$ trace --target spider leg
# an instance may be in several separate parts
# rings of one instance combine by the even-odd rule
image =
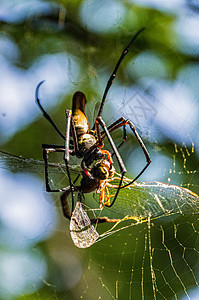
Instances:
[[[96,118],[95,125],[95,130],[97,135],[98,141],[98,146],[99,148],[103,147],[103,145],[102,136],[100,130],[100,126],[99,128],[100,124],[99,122]]]
[[[103,95],[102,100],[99,111],[97,117],[101,116],[103,109],[106,98],[109,90],[112,84],[114,79],[115,79],[117,71],[122,61],[126,55],[129,51],[130,47],[133,43],[134,41],[137,37],[145,28],[144,27],[137,31],[137,32],[133,37],[130,42],[127,46],[123,51],[123,52],[118,61],[115,67],[113,72],[108,81]],[[94,130],[94,125],[93,128]]]
[[[121,221],[121,219],[111,219],[107,217],[97,217],[99,218],[90,219],[91,223],[94,224],[109,223],[116,223]]]
[[[120,190],[123,186],[122,185],[124,174],[122,174],[119,185],[117,189],[116,193],[113,200],[112,200],[111,204],[107,204],[104,206],[110,207],[114,205],[112,204],[114,204],[116,200]]]
[[[109,126],[107,128],[110,134],[113,130],[114,132],[118,127],[118,123],[119,124],[124,120],[124,118],[122,117],[120,118]],[[127,138],[126,128],[126,124],[125,123],[122,127],[123,127],[123,135],[122,142],[117,146],[117,150],[123,145]],[[106,136],[106,135],[104,131],[102,131],[101,133],[102,141]],[[114,154],[113,152],[112,157]],[[120,127],[121,127],[120,125],[119,126]]]
[[[127,138],[126,127],[126,125],[124,125],[123,128],[123,136],[122,141],[117,147],[118,151],[120,148],[125,142]]]
[[[122,117],[108,127],[109,131],[110,132],[111,132],[121,127],[123,127],[127,125],[129,125],[139,143],[144,154],[146,159],[146,164],[144,168],[141,171],[133,180],[126,184],[121,187],[122,188],[126,187],[130,185],[138,179],[146,169],[149,165],[151,162],[150,156],[144,144],[135,127],[135,126],[131,120],[126,120]],[[123,141],[119,146],[119,147],[126,141],[127,137],[126,132],[126,128],[125,131],[123,135]],[[102,133],[103,139],[105,136],[105,132]]]
[[[100,193],[99,208],[100,209],[101,209],[105,206],[110,206],[110,200],[111,196],[108,189],[106,185],[101,189]]]
[[[64,152],[64,159],[66,167],[67,174],[69,179],[70,189],[72,196],[72,212],[74,208],[74,198],[73,185],[72,181],[68,164],[69,158],[69,153],[73,155],[75,155],[76,152],[78,148],[77,143],[77,138],[76,134],[72,117],[72,113],[71,110],[66,110],[66,137],[64,137],[54,123],[51,118],[45,111],[41,105],[38,96],[38,91],[40,86],[43,82],[43,81],[38,84],[38,85],[36,89],[36,101],[43,113],[45,118],[49,121],[61,137],[65,139],[65,147],[54,145],[44,144],[42,145],[43,151],[43,156],[45,164],[45,175],[46,191],[51,192],[58,192],[68,190],[68,186],[67,188],[59,189],[51,189],[49,182],[48,161],[48,153],[53,152]],[[74,151],[70,149],[70,129],[73,137],[73,143]]]
[[[70,129],[71,121],[72,111],[67,109],[66,112],[66,128],[65,143],[65,149],[64,160],[69,161],[69,143],[70,133]]]
[[[99,206],[99,209],[103,208],[104,205],[103,204],[105,196],[104,187],[100,192]]]
[[[101,148],[101,152],[107,155],[109,163],[110,163],[110,170],[113,164],[112,155],[109,151],[105,150],[102,150]]]
[[[71,189],[69,185],[61,196],[60,198],[62,207],[62,209],[64,217],[70,220],[71,218],[71,214],[69,206],[67,199],[71,192]],[[120,219],[111,219],[107,217],[96,217],[98,218],[94,218],[90,219],[91,223],[93,224],[110,223],[116,223],[122,220]],[[75,188],[79,193],[78,198],[80,201],[80,202],[82,201],[82,197],[84,197],[80,190],[80,186],[75,187]],[[103,193],[102,197],[100,192],[101,199],[102,203],[104,198],[105,197]],[[79,177],[81,175],[78,175],[74,182],[75,183]],[[104,193],[104,188],[103,191]]]
[[[70,150],[69,147],[70,129],[72,132],[74,137],[75,131],[73,125],[71,129],[71,125],[72,111],[67,109],[66,112],[66,133],[65,144],[64,159],[66,167],[67,173],[69,180],[70,189],[71,193],[72,201],[72,212],[74,209],[74,186],[72,182],[72,181],[68,164],[69,160],[69,154]],[[75,151],[77,147],[76,144],[76,140],[74,140],[74,147]]]
[[[52,119],[46,112],[42,106],[40,102],[39,97],[38,95],[40,86],[44,83],[45,80],[42,81],[37,85],[35,93],[35,99],[36,103],[41,111],[42,111],[43,115],[50,123],[54,128],[58,134],[59,134],[61,138],[65,140],[65,137],[58,128]]]
[[[135,126],[132,121],[128,120],[126,122],[128,123],[135,136],[139,143],[144,154],[146,158],[146,164],[145,166],[140,172],[132,181],[127,184],[123,186],[122,187],[122,188],[126,187],[130,185],[138,179],[143,173],[147,168],[151,162],[150,156],[147,150],[145,145],[144,144],[135,127]]]
[[[72,114],[71,116],[70,132],[71,134],[73,139],[74,155],[77,155],[77,153],[79,149],[77,135],[74,122],[74,118]]]
[[[57,149],[59,149],[56,151],[64,151],[65,147],[64,149],[64,144],[63,146],[50,144],[42,144],[42,148]]]
[[[45,177],[46,191],[49,192],[59,192],[67,190],[67,188],[59,189],[51,189],[49,181],[49,177],[48,164],[48,154],[52,152],[65,152],[65,151],[64,147],[60,147],[58,146],[54,147],[54,145],[48,145],[44,144],[42,145],[43,151],[43,157],[45,165]],[[47,146],[48,146],[48,148],[44,147]],[[73,152],[72,150],[69,151]]]
[[[105,192],[106,196],[106,203],[109,207],[110,204],[110,200],[111,196],[109,192],[109,190],[107,186],[105,186],[105,190],[106,190]]]
[[[96,119],[96,123],[99,123],[101,126],[112,148],[118,162],[120,169],[121,174],[122,174],[118,188],[114,198],[111,204],[109,205],[106,204],[106,206],[111,207],[114,203],[119,193],[119,191],[121,187],[124,175],[126,173],[126,169],[123,162],[121,157],[109,132],[104,121],[103,121],[101,117],[99,117]]]
[[[64,217],[70,220],[71,219],[71,215],[69,205],[67,199],[67,198],[71,192],[70,187],[69,185],[67,189],[63,194],[62,194],[60,198],[62,207],[62,210]],[[110,219],[107,217],[100,217],[92,219],[91,218],[91,223],[94,224],[99,223],[97,224],[104,223],[115,223],[121,221],[120,219]]]
[[[43,156],[45,164],[45,175],[46,191],[49,192],[57,192],[66,191],[66,194],[69,190],[70,191],[72,196],[72,212],[74,209],[74,184],[76,182],[79,177],[79,175],[74,182],[73,184],[71,177],[71,176],[68,164],[69,158],[69,154],[75,155],[75,150],[77,149],[76,145],[76,141],[74,138],[74,151],[70,149],[69,150],[70,139],[69,141],[70,133],[70,129],[72,132],[73,138],[75,135],[74,131],[75,131],[73,126],[70,127],[70,124],[74,124],[71,121],[72,117],[71,112],[70,110],[66,110],[66,131],[65,146],[63,146],[44,144],[42,145],[43,151]],[[52,152],[64,152],[64,159],[66,167],[66,169],[69,181],[69,187],[68,187],[61,189],[51,189],[49,181],[48,160],[48,154]]]
[[[124,174],[126,173],[126,169],[123,162],[121,157],[117,149],[113,140],[107,127],[106,126],[105,122],[103,121],[101,117],[99,117],[96,119],[96,123],[99,123],[101,126],[108,140],[115,155],[119,165],[121,174],[125,175]]]

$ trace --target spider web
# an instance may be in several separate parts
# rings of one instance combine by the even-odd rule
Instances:
[[[103,225],[102,233],[100,242],[95,243],[88,251],[88,269],[84,274],[85,287],[80,294],[80,298],[85,299],[90,299],[95,289],[99,290],[100,297],[110,299],[191,299],[198,288],[198,256],[199,252],[198,235],[199,230],[198,215],[198,210],[199,206],[198,197],[194,195],[183,194],[179,195],[173,191],[163,189],[160,199],[164,204],[164,208],[156,201],[142,196],[143,203],[139,203],[139,199],[135,196],[134,212],[131,216],[125,217],[113,227],[108,225]],[[198,172],[187,170],[185,161],[186,157],[185,152],[189,156],[187,148],[179,149],[175,148],[177,155],[181,152],[184,172],[180,171],[179,175],[185,172],[191,178],[195,173],[198,178]],[[120,196],[118,207],[115,207],[115,212],[122,211],[121,207],[125,197]],[[176,157],[174,155],[172,172],[176,173]],[[144,190],[144,182],[141,189]],[[150,182],[145,184],[150,186]],[[147,199],[149,202],[149,207],[147,204]],[[87,283],[92,281],[92,285]],[[131,198],[127,195],[127,199]],[[165,210],[165,205],[168,206]]]
[[[97,289],[100,298],[121,299],[190,299],[197,298],[198,290],[198,256],[199,252],[198,237],[199,228],[198,219],[198,196],[185,191],[178,187],[169,189],[169,185],[160,186],[160,191],[156,190],[158,183],[152,182],[148,182],[129,188],[135,191],[130,195],[129,190],[119,195],[118,199],[111,210],[104,209],[102,215],[114,218],[120,218],[119,222],[114,225],[100,223],[96,229],[100,235],[92,247],[85,251],[88,255],[88,266],[81,283],[81,291],[78,295],[83,299],[91,299]],[[198,168],[193,170],[189,167],[196,158],[195,143],[191,142],[187,147],[185,142],[180,146],[173,142],[169,151],[172,158],[170,166],[163,170],[168,183],[175,183],[198,193],[199,189],[198,182]],[[93,211],[91,218],[101,216],[93,207],[97,206],[87,197],[84,209],[88,212]],[[153,189],[145,196],[145,190],[152,184]],[[141,193],[136,195],[135,188],[141,189]],[[153,149],[157,151],[155,144]]]
[[[153,198],[154,192],[150,199],[133,194],[134,207],[130,206],[128,194],[132,189],[122,192],[111,210],[104,209],[99,213],[98,206],[98,200],[96,195],[87,195],[84,208],[90,217],[105,216],[112,218],[118,218],[122,220],[115,224],[100,224],[95,227],[100,237],[89,249],[79,249],[74,246],[69,233],[69,223],[60,215],[61,223],[57,226],[53,236],[46,240],[45,246],[37,244],[32,247],[32,252],[38,252],[41,248],[49,269],[48,274],[31,281],[30,288],[22,293],[20,299],[111,299],[192,299],[198,299],[198,280],[199,268],[198,264],[199,252],[198,236],[199,231],[198,216],[198,204],[197,197],[184,193],[179,197],[180,201],[175,202],[175,193],[169,193],[161,194],[161,202],[165,210],[164,212],[157,198]],[[181,144],[171,141],[170,148],[166,148],[159,143],[158,139],[154,138],[154,143],[150,148],[150,153],[157,153],[157,157],[162,152],[166,153],[171,159],[171,164],[162,170],[166,182],[187,188],[199,194],[198,175],[198,166],[189,168],[194,165],[193,161],[197,161],[198,141],[192,141],[192,147],[182,140]],[[25,165],[20,162],[13,165],[13,160],[7,168],[15,171],[24,172]],[[149,126],[145,127],[141,124],[137,124],[143,136],[147,136],[154,129]],[[29,172],[44,172],[42,162],[40,170],[38,171],[38,164]],[[56,206],[59,201],[59,196],[55,196]],[[70,278],[76,279],[70,285]],[[60,164],[60,168],[64,173],[64,167]],[[141,194],[145,194],[143,184]],[[128,150],[124,145],[124,153]],[[197,132],[198,128],[192,130]],[[159,177],[155,175],[156,181]],[[151,112],[155,115],[156,111]],[[139,157],[135,156],[138,161]]]
[[[92,243],[90,248],[81,250],[75,250],[76,255],[82,250],[84,268],[81,278],[76,286],[74,294],[75,299],[93,299],[93,294],[99,295],[100,299],[192,299],[193,294],[198,287],[198,258],[199,252],[198,235],[199,231],[198,214],[199,203],[197,195],[189,192],[186,188],[198,193],[198,170],[189,170],[188,165],[189,161],[195,154],[195,149],[173,144],[172,167],[166,170],[168,177],[168,182],[175,183],[176,176],[181,179],[181,184],[185,189],[166,184],[151,182],[142,182],[125,189],[121,190],[118,198],[112,209],[104,208],[101,212],[98,208],[98,197],[94,194],[85,195],[85,202],[81,204],[90,218],[107,216],[107,217],[121,219],[117,223],[107,224],[98,224],[94,226],[100,237],[96,242]],[[43,171],[42,162],[14,158],[18,161],[13,164],[13,159],[7,160],[6,154],[1,161],[7,169],[18,167],[18,171]],[[41,278],[44,291],[53,288],[55,298],[59,299],[64,298],[59,291],[58,285],[51,279]],[[63,234],[63,229],[57,230],[57,235],[61,234],[63,243],[63,237],[71,243],[71,249],[74,249],[69,234],[69,223],[66,229],[67,234]],[[36,292],[38,297],[42,297],[43,293],[42,290]],[[53,168],[52,162],[52,170],[57,177],[58,170]],[[63,165],[59,164],[61,173],[64,172]],[[74,267],[71,274],[77,273]],[[62,250],[56,250],[64,256]],[[185,177],[187,184],[182,184]],[[64,264],[67,271],[69,266]],[[84,236],[84,242],[88,241]],[[52,255],[52,249],[48,254]],[[180,169],[179,160],[181,164]]]
[[[101,238],[88,250],[84,250],[88,255],[88,268],[84,275],[83,280],[85,286],[79,294],[80,298],[85,299],[91,299],[96,290],[102,299],[197,299],[199,291],[198,288],[198,263],[199,253],[198,234],[199,230],[198,215],[198,197],[193,196],[193,198],[182,194],[177,201],[178,196],[174,191],[170,192],[168,188],[161,196],[161,203],[168,205],[171,209],[164,209],[158,201],[154,201],[149,197],[140,197],[143,201],[143,210],[139,211],[138,199],[135,194],[133,201],[131,197],[131,205],[134,201],[133,211],[129,208],[128,201],[124,204],[125,200],[125,196],[120,196],[117,202],[112,208],[113,214],[113,218],[117,218],[117,213],[124,214],[120,221],[113,227],[109,224],[104,225],[100,224],[97,229],[101,234]],[[166,151],[171,158],[171,163],[162,171],[168,183],[176,184],[185,188],[185,187],[197,193],[199,192],[198,178],[199,173],[197,164],[193,170],[194,161],[198,161],[196,150],[198,146],[198,141],[193,142],[190,135],[188,145],[182,141],[181,145],[171,141],[170,148],[162,147],[161,151],[154,146],[149,152],[157,151],[156,152]],[[92,210],[92,205],[88,200],[89,205],[89,209]],[[156,205],[160,208],[157,214]],[[123,211],[123,207],[127,207],[127,211]],[[104,214],[110,216],[108,211]],[[149,202],[149,208],[147,204],[147,199]],[[197,130],[198,126],[192,129]],[[127,191],[127,198],[130,198]],[[101,225],[102,230],[98,229]]]
[[[164,184],[159,187],[158,183],[147,181],[120,191],[119,197],[111,209],[104,208],[101,212],[98,208],[98,196],[94,194],[85,195],[85,200],[82,204],[90,219],[97,217],[106,217],[120,220],[118,222],[109,224],[98,224],[93,227],[99,236],[95,236],[88,249],[77,249],[71,240],[69,223],[61,216],[62,223],[55,231],[56,238],[51,243],[59,245],[55,251],[50,247],[45,254],[47,258],[53,257],[56,266],[55,270],[62,270],[63,274],[56,276],[57,280],[53,278],[54,270],[49,272],[49,276],[40,278],[33,283],[31,289],[35,298],[43,298],[46,292],[53,291],[51,299],[66,299],[72,295],[76,299],[92,299],[95,294],[97,299],[194,299],[198,296],[199,248],[198,240],[199,234],[198,209],[199,205],[198,198],[194,193],[199,193],[198,179],[199,175],[197,165],[194,169],[190,168],[197,159],[196,146],[194,141],[187,146],[185,141],[182,145],[171,142],[169,148],[159,146],[156,140],[150,147],[150,153],[157,153],[161,160],[161,152],[169,154],[171,161],[162,171],[166,179]],[[43,162],[15,157],[15,162],[2,154],[1,159],[1,167],[17,172],[29,172],[44,173]],[[61,162],[54,168],[54,162],[50,161],[52,185],[56,180],[56,186],[67,185],[65,166]],[[77,279],[74,289],[66,285],[65,292],[60,291],[59,279],[63,281],[62,289],[71,276]],[[73,170],[78,172],[79,166],[72,162]],[[70,261],[74,255],[82,262]],[[55,196],[56,205],[59,206],[59,196]],[[88,237],[83,234],[83,242],[87,243]],[[24,298],[31,299],[30,295],[22,294]],[[176,184],[177,188],[171,187],[167,184]],[[49,261],[49,268],[53,268],[53,263]],[[193,194],[186,190],[181,187],[191,190]],[[63,175],[61,180],[59,172]],[[48,201],[45,192],[44,197]]]

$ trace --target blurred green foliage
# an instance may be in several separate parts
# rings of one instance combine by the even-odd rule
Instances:
[[[178,216],[163,221],[159,220],[154,221],[149,230],[149,224],[145,223],[135,226],[129,225],[127,229],[121,231],[86,250],[75,249],[70,238],[68,225],[62,217],[60,208],[60,223],[57,230],[51,238],[36,246],[43,250],[48,264],[48,278],[42,282],[43,287],[31,295],[23,295],[17,299],[83,299],[172,299],[184,296],[188,290],[197,286],[198,262],[198,246],[197,242],[198,230],[196,217]],[[0,34],[9,38],[16,44],[19,50],[19,55],[17,59],[10,62],[15,66],[23,70],[28,70],[42,55],[49,54],[65,53],[72,56],[78,63],[80,70],[77,81],[73,81],[73,74],[71,74],[71,91],[81,90],[86,94],[88,101],[87,108],[89,120],[92,121],[94,106],[101,99],[105,85],[122,51],[137,30],[145,25],[146,29],[135,42],[131,50],[122,63],[117,76],[116,83],[127,88],[136,84],[143,87],[139,76],[132,72],[128,72],[126,67],[129,62],[140,54],[149,51],[160,56],[169,71],[164,78],[172,83],[180,70],[189,64],[198,62],[198,56],[184,52],[177,42],[179,38],[174,28],[177,17],[174,11],[170,13],[147,7],[140,7],[131,1],[118,1],[125,7],[125,15],[116,22],[112,31],[100,32],[90,29],[85,25],[80,17],[80,9],[84,1],[63,0],[61,1],[48,1],[52,5],[50,10],[42,10],[24,18],[18,22],[9,22],[5,20],[0,20],[1,28]],[[63,143],[48,123],[40,114],[38,119],[24,127],[13,136],[7,143],[2,146],[1,150],[41,160],[41,143],[58,144]],[[195,192],[199,192],[198,177],[198,170],[199,160],[196,150],[192,153],[191,146],[177,145],[177,153],[173,141],[165,137],[160,143],[145,140],[146,145],[152,153],[156,152],[171,158],[175,157],[175,163],[181,171],[180,178],[181,184],[188,187]],[[59,102],[50,113],[53,119],[60,129],[65,133],[65,109],[71,107],[72,94],[63,93],[60,97]],[[66,259],[72,252],[82,264],[83,273],[77,285],[69,288],[66,282],[69,271],[73,277],[72,270],[67,268],[70,261]],[[123,159],[127,162],[129,149],[138,146],[133,136],[128,139],[128,145],[122,151]],[[184,243],[186,232],[181,231],[182,227],[189,228],[190,236],[190,243]],[[166,166],[166,174],[175,182],[177,174],[169,175],[170,166]],[[167,247],[163,238],[163,231],[172,244]],[[122,132],[114,134],[114,139],[120,138]],[[178,260],[182,263],[182,270],[178,265]],[[152,263],[156,272],[152,274]],[[59,202],[59,194],[54,197]],[[106,110],[110,113],[111,109],[107,106]],[[175,236],[180,230],[180,236]],[[196,173],[190,174],[190,170]]]

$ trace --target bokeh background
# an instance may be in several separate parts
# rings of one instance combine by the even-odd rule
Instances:
[[[102,116],[108,125],[121,116],[131,119],[135,124],[147,147],[152,159],[152,163],[140,180],[152,181],[156,180],[176,184],[190,189],[199,194],[198,174],[199,158],[199,100],[199,62],[199,1],[186,0],[165,1],[151,0],[114,0],[102,1],[86,0],[78,1],[0,0],[0,150],[30,158],[42,160],[41,143],[63,144],[61,139],[42,115],[35,103],[34,97],[36,85],[42,80],[46,80],[39,90],[42,103],[63,133],[65,130],[65,108],[71,108],[72,94],[78,90],[83,91],[87,98],[87,114],[91,125],[108,79],[122,51],[137,30],[144,26],[146,30],[138,37],[123,62],[108,96]],[[108,263],[105,258],[110,248],[96,245],[93,250],[79,250],[74,246],[69,233],[69,222],[62,217],[59,201],[59,195],[45,195],[43,168],[31,168],[25,172],[13,163],[9,170],[2,167],[0,171],[0,299],[80,299],[118,299],[116,282],[120,268],[112,266],[121,263],[123,256],[122,249],[118,249],[118,256],[113,265],[108,267],[109,272],[100,274],[97,270],[102,270]],[[122,157],[128,168],[128,176],[135,176],[144,165],[145,158],[131,133],[128,142],[121,150]],[[184,292],[182,286],[175,289],[173,295],[168,293],[166,298],[157,293],[157,299],[188,299],[185,291],[190,290],[189,298],[196,299],[195,285],[191,282],[185,284]],[[125,288],[119,299],[141,299],[141,293],[135,292],[137,296],[125,295]],[[113,236],[106,239],[106,245],[115,244],[113,253],[119,246]],[[119,132],[113,136],[117,144],[123,133]],[[196,241],[198,237],[194,236],[192,248],[197,250]],[[144,280],[142,276],[140,282],[134,288],[139,290]],[[130,284],[130,274],[122,281]],[[194,257],[194,264],[198,262],[198,257]],[[114,272],[117,278],[111,277]],[[91,262],[97,262],[91,267]]]

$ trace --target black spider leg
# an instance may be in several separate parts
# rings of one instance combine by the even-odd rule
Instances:
[[[70,134],[70,133],[71,111],[70,114],[68,109],[66,112],[67,120],[66,133],[66,137],[62,134],[52,119],[46,112],[42,106],[39,99],[38,95],[40,86],[42,85],[44,81],[41,81],[37,86],[35,93],[36,104],[38,105],[44,116],[50,123],[56,131],[65,141],[65,150],[62,151],[65,152],[64,159],[66,167],[67,173],[69,179],[69,183],[71,188],[72,200],[72,210],[73,212],[74,204],[74,199],[73,186],[71,178],[68,164],[69,158],[69,152],[74,155],[78,149],[77,139],[76,134],[74,128],[74,124],[72,127],[72,134],[74,139],[74,143],[72,143],[74,147],[74,151],[69,150],[69,145],[71,141],[69,140]],[[43,155],[45,163],[45,171],[46,189],[47,191],[56,192],[65,190],[66,189],[53,190],[50,188],[48,172],[48,157],[47,153],[48,149],[44,149],[43,151]],[[52,149],[52,151],[59,151],[58,148],[60,146],[55,146],[55,149]]]
[[[42,111],[43,115],[50,123],[54,128],[59,135],[65,140],[65,137],[58,128],[52,119],[46,112],[42,106],[40,102],[38,94],[39,94],[39,89],[41,85],[46,81],[44,80],[42,81],[37,85],[35,93],[35,99],[36,103],[41,111]]]
[[[101,117],[98,117],[96,120],[96,125],[97,129],[96,132],[98,136],[99,145],[101,146],[103,144],[102,141],[101,132],[100,134],[98,127],[99,129],[99,124],[100,124],[103,130],[103,132],[106,136],[110,144],[118,162],[120,168],[120,172],[123,173],[127,172],[121,157],[111,136],[109,131],[105,123]]]
[[[120,118],[116,121],[107,127],[107,128],[109,132],[110,133],[116,130],[119,127],[116,127],[118,124],[119,123],[125,119],[122,117]],[[127,138],[126,128],[126,124],[124,124],[123,127],[123,135],[122,142],[117,146],[117,150],[123,145]],[[106,136],[104,132],[101,132],[102,138],[103,140]],[[112,157],[114,154],[113,152]]]
[[[43,152],[43,156],[45,164],[45,175],[46,191],[49,192],[59,192],[64,191],[60,198],[61,200],[62,207],[63,213],[66,218],[70,219],[71,214],[69,214],[69,206],[67,201],[66,200],[66,199],[71,192],[72,194],[73,189],[77,189],[78,191],[78,187],[75,187],[74,185],[79,178],[80,176],[80,174],[78,174],[71,187],[71,185],[68,186],[68,187],[60,189],[51,189],[49,181],[48,162],[48,154],[52,152],[64,152],[65,154],[65,148],[57,145],[42,144]],[[69,150],[69,153],[73,152],[71,151],[73,150]]]
[[[125,125],[129,125],[139,143],[146,158],[146,164],[144,168],[141,171],[132,181],[127,184],[123,185],[121,188],[127,187],[128,186],[137,180],[143,173],[149,165],[151,162],[150,156],[144,144],[135,127],[135,126],[132,121],[128,120],[128,119],[126,120],[122,117],[116,121],[108,127],[109,132],[112,132],[121,127],[125,127],[127,126]],[[124,131],[123,134],[123,140],[119,146],[118,145],[118,149],[126,140],[127,138],[126,131],[126,127]],[[100,134],[102,134],[102,138],[105,138],[106,135],[105,131]]]
[[[42,144],[42,148],[58,149],[59,148],[64,150],[64,144],[63,146],[51,144]]]
[[[73,144],[72,142],[74,149],[74,151],[72,155],[77,155],[77,154],[79,150],[79,148],[77,136],[74,122],[73,116],[71,113],[71,125],[70,130],[73,140]],[[70,140],[69,142],[71,142]]]
[[[74,142],[74,149],[73,154],[75,154],[78,149],[78,146],[76,132],[74,126],[74,122],[70,120],[73,120],[72,113],[72,111],[67,109],[66,112],[66,131],[65,146],[65,150],[64,159],[66,167],[67,173],[69,179],[69,183],[71,192],[72,202],[72,213],[74,209],[74,184],[72,181],[68,164],[69,160],[69,154],[71,151],[69,148],[69,144],[70,132],[72,132],[72,134]],[[72,123],[72,127],[71,125]]]
[[[59,148],[59,146],[52,145],[54,147],[51,147],[51,145],[43,144],[42,146],[43,150],[43,157],[45,165],[45,177],[46,191],[49,192],[58,192],[65,191],[69,188],[68,187],[60,189],[51,189],[49,181],[48,161],[48,154],[52,152],[65,152],[65,148],[63,147]],[[72,152],[72,150],[68,150],[71,152]],[[48,148],[45,147],[48,146]]]
[[[96,125],[97,129],[96,131],[98,135],[99,144],[102,145],[102,139],[100,134],[99,133],[99,124],[100,124],[110,144],[118,162],[120,169],[121,174],[121,179],[119,185],[117,189],[117,191],[111,204],[109,205],[106,204],[107,207],[111,207],[114,203],[119,193],[123,180],[124,174],[126,173],[126,169],[123,162],[121,157],[109,132],[104,121],[103,121],[101,117],[98,117],[96,120]]]
[[[108,81],[103,95],[102,100],[99,111],[97,117],[101,116],[103,109],[106,98],[109,90],[112,84],[114,79],[115,79],[117,71],[122,61],[126,55],[129,51],[130,47],[133,43],[134,41],[137,37],[145,28],[144,27],[137,31],[137,32],[133,37],[130,42],[127,46],[123,51],[123,52],[118,61],[115,67],[113,72]],[[94,130],[95,126],[95,123],[92,129]]]

